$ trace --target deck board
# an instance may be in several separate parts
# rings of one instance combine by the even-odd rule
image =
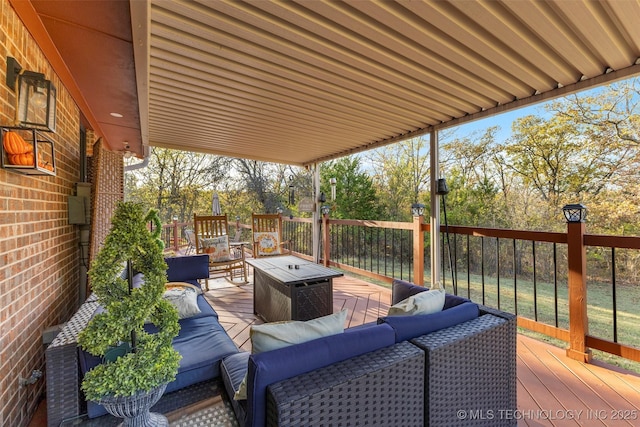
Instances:
[[[566,357],[565,350],[518,333],[517,344],[518,404],[518,426],[536,427],[557,426],[640,426],[640,375],[601,363],[584,364]],[[238,286],[222,281],[210,281],[210,290],[205,294],[219,314],[221,323],[241,350],[250,351],[249,333],[251,325],[263,322],[253,314],[253,289],[251,284]],[[346,308],[350,311],[346,327],[350,327],[374,321],[388,311],[391,298],[390,290],[350,276],[343,276],[333,280],[334,312]]]

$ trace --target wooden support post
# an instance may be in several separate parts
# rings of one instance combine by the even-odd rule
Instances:
[[[585,362],[590,362],[591,358],[591,351],[586,346],[586,337],[588,333],[587,298],[586,273],[586,247],[584,246],[585,222],[567,222],[567,229],[568,259],[568,281],[569,313],[569,346],[566,350],[567,356],[573,359]]]
[[[413,271],[414,275],[413,282],[418,285],[424,285],[424,236],[422,231],[423,215],[413,216]]]

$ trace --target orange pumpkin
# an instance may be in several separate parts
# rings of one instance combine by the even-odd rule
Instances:
[[[33,166],[34,164],[34,157],[33,153],[22,153],[20,154],[9,154],[9,162],[14,165],[22,165]]]
[[[3,145],[6,152],[11,155],[14,155],[33,152],[33,146],[25,141],[18,133],[9,131],[4,133],[3,141]]]
[[[46,169],[50,171],[53,171],[53,165],[52,165],[48,162],[40,160],[39,159],[38,166],[41,168]]]

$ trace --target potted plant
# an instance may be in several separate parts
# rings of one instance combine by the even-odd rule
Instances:
[[[146,216],[140,203],[120,202],[112,219],[112,227],[88,273],[93,291],[105,311],[94,316],[78,337],[78,344],[91,354],[102,357],[105,361],[86,373],[81,386],[86,398],[102,405],[113,415],[125,418],[125,425],[167,425],[166,418],[158,414],[150,414],[149,409],[161,396],[169,382],[175,379],[181,355],[172,347],[172,340],[178,334],[179,328],[177,311],[170,303],[162,298],[167,280],[162,241],[158,239],[162,228],[156,211],[150,211]],[[112,361],[104,359],[105,354],[125,343],[131,349]],[[144,283],[138,289],[132,286],[133,271],[144,274]],[[159,330],[155,333],[147,333],[143,326],[148,322],[153,323]],[[139,413],[131,410],[137,403],[149,405]],[[153,232],[148,231],[147,224],[150,220],[153,224]],[[125,264],[128,274],[123,279],[122,271]]]

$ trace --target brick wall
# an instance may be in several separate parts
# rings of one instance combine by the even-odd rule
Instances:
[[[19,377],[28,377],[35,368],[44,371],[44,348],[42,342],[42,333],[45,328],[65,322],[78,307],[79,291],[79,227],[67,224],[67,196],[75,194],[75,184],[79,179],[79,148],[80,122],[78,109],[40,50],[6,0],[0,0],[0,121],[0,125],[11,125],[15,117],[15,94],[5,85],[7,56],[12,56],[26,69],[44,73],[57,87],[57,132],[50,135],[54,141],[57,171],[57,176],[27,176],[0,169],[0,426],[27,426],[45,390],[45,377],[26,387],[19,387]]]

